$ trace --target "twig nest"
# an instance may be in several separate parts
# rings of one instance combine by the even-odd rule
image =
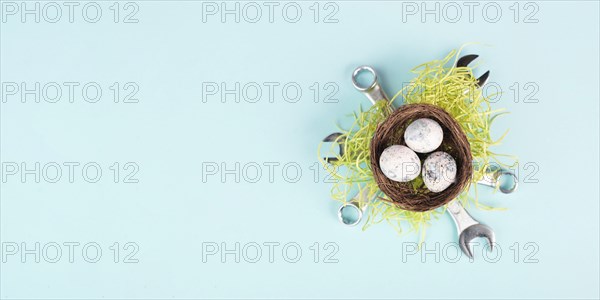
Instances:
[[[408,182],[418,177],[421,170],[421,163],[419,158],[416,153],[407,147],[402,145],[393,145],[386,148],[382,153],[379,160],[381,169],[385,176],[391,180],[399,182]]]
[[[443,131],[440,125],[434,120],[427,118],[421,118],[412,122],[406,129],[404,133],[404,138],[407,146],[416,152],[423,153],[428,153],[437,149],[441,144],[443,140]]]
[[[467,138],[460,126],[447,112],[437,106],[426,104],[408,104],[400,107],[378,126],[371,142],[370,154],[371,168],[374,178],[382,192],[388,197],[382,198],[389,201],[402,209],[412,211],[427,211],[443,206],[458,196],[469,183],[473,172],[471,151]],[[406,145],[405,132],[410,124],[415,121],[425,118],[436,122],[442,130],[442,141],[437,150],[442,151],[455,160],[455,173],[454,180],[443,189],[438,192],[430,191],[424,182],[425,176],[422,185],[416,179],[408,182],[400,182],[392,180],[383,173],[381,166],[380,159],[385,149],[393,145]],[[426,154],[416,153],[421,159],[426,159]]]

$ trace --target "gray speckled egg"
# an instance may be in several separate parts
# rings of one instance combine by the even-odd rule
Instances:
[[[413,150],[420,153],[425,153],[432,152],[440,146],[443,140],[443,131],[440,125],[434,120],[426,118],[421,118],[412,122],[406,129],[404,133],[404,138],[407,145],[409,147]]]
[[[456,162],[447,152],[438,151],[429,155],[424,161],[422,171],[422,175],[424,183],[429,190],[433,192],[440,192],[446,189],[455,181],[457,168]]]
[[[401,182],[407,182],[414,179],[419,175],[421,168],[421,163],[419,158],[416,153],[406,146],[400,145],[392,145],[384,150],[380,157],[380,167],[385,176],[394,181]]]

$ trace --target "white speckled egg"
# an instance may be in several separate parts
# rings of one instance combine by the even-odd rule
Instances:
[[[433,192],[441,192],[447,188],[455,181],[457,168],[456,162],[447,152],[437,151],[428,156],[423,163],[422,175],[424,183],[429,190]]]
[[[394,181],[401,182],[408,182],[418,177],[421,169],[421,163],[419,158],[416,153],[406,146],[400,145],[392,145],[384,150],[380,157],[380,167],[385,176]]]
[[[406,129],[404,134],[404,138],[407,145],[409,147],[413,150],[420,153],[425,153],[432,152],[440,146],[443,140],[443,131],[440,125],[434,120],[426,118],[421,118],[412,122]]]

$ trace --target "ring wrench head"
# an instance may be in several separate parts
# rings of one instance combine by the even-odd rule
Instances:
[[[352,201],[353,202],[348,202],[342,205],[338,210],[338,218],[341,223],[348,226],[354,226],[361,222],[363,215],[363,209],[359,208],[359,203]]]
[[[512,193],[517,190],[518,184],[518,179],[516,175],[512,172],[506,171],[502,171],[498,172],[497,182],[497,186],[498,186],[501,192],[507,194]],[[509,177],[512,181],[512,185],[509,186],[511,187],[507,187],[503,184],[502,179],[504,177]]]
[[[388,98],[384,91],[381,87],[378,80],[378,76],[375,70],[370,66],[361,66],[355,69],[352,74],[352,82],[355,88],[361,92],[374,104],[378,101],[384,100],[388,102]],[[360,84],[358,79],[359,75],[365,73],[370,73],[372,77],[370,84],[366,85]]]
[[[370,201],[371,201],[370,196],[370,188],[363,188],[355,197],[348,201],[343,204],[338,210],[338,218],[341,223],[348,226],[354,226],[361,222],[363,216],[366,211]]]
[[[488,169],[481,180],[476,183],[499,189],[502,193],[507,194],[514,192],[518,186],[518,178],[515,173],[510,171],[499,169]],[[504,184],[505,180],[502,179],[508,178],[513,182],[508,187]]]

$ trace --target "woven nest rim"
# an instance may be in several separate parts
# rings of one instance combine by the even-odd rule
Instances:
[[[371,168],[374,178],[380,189],[387,197],[382,199],[391,203],[402,209],[410,211],[421,212],[432,210],[442,206],[454,199],[469,185],[473,173],[472,158],[469,142],[464,132],[456,120],[448,113],[438,106],[427,104],[406,104],[395,110],[386,120],[379,124],[371,141],[370,153],[371,163]],[[444,136],[442,144],[439,148],[433,151],[445,151],[456,160],[457,170],[455,182],[440,193],[429,192],[426,188],[415,191],[411,182],[400,182],[392,181],[383,174],[379,165],[380,156],[384,149],[392,145],[406,145],[404,138],[404,130],[411,122],[420,118],[429,118],[436,121],[442,127]],[[417,153],[422,160],[431,153]]]

